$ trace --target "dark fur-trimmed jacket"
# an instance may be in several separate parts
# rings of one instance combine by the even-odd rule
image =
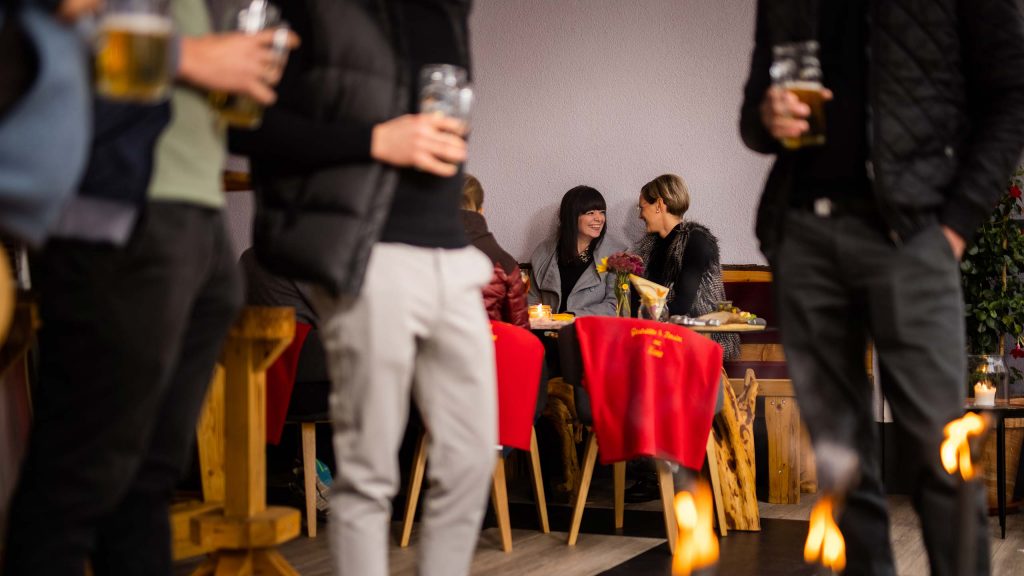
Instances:
[[[677,232],[668,248],[664,263],[664,268],[657,277],[678,279],[685,265],[684,258],[689,240],[699,234],[710,248],[706,268],[695,271],[698,276],[697,288],[687,315],[694,318],[717,310],[717,302],[727,300],[723,283],[718,240],[708,228],[696,222],[684,221],[677,226]],[[737,334],[711,334],[711,338],[723,347],[723,358],[727,360],[738,357],[740,341]],[[657,234],[648,234],[638,243],[636,252],[643,260],[647,277],[651,276],[649,268],[653,251],[660,238]],[[676,285],[671,285],[666,299],[669,304],[676,299]]]
[[[990,214],[1024,148],[1024,19],[1016,0],[869,0],[869,45],[868,82],[870,151],[866,171],[873,184],[874,194],[891,239],[898,244],[937,218],[970,242],[975,230]],[[761,122],[759,108],[768,87],[773,44],[782,36],[778,23],[791,22],[804,15],[807,3],[790,0],[759,0],[754,49],[741,112],[740,128],[745,145],[757,152],[778,155],[764,190],[758,215],[757,232],[763,250],[770,260],[782,233],[782,213],[787,205],[795,167],[793,154],[786,153]]]

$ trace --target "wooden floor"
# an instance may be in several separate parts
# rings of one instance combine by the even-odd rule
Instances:
[[[670,574],[670,562],[656,504],[628,505],[624,534],[614,534],[611,511],[601,495],[605,490],[598,491],[584,518],[584,526],[577,546],[571,549],[565,545],[565,531],[542,534],[533,529],[532,503],[522,502],[512,504],[514,551],[509,554],[502,553],[497,528],[491,527],[482,530],[472,568],[473,575],[503,576],[552,575],[562,576]],[[799,559],[813,497],[804,497],[802,504],[790,506],[761,504],[761,517],[767,519],[762,533],[732,533],[722,541],[723,561],[718,573],[733,576],[796,576],[816,574]],[[902,576],[927,576],[929,572],[916,518],[907,497],[892,497],[891,502],[893,548],[896,554],[897,572]],[[998,518],[990,518],[993,576],[1014,576],[1024,574],[1024,514],[1008,516],[1006,541],[998,538]],[[301,574],[309,576],[332,575],[327,526],[321,523],[321,534],[317,539],[300,538],[282,546],[282,552]],[[391,575],[415,575],[417,537],[414,530],[412,547],[404,550],[393,546],[390,552]],[[566,506],[550,505],[552,530],[564,530],[570,512]],[[175,574],[185,576],[196,565],[196,561],[178,563]]]

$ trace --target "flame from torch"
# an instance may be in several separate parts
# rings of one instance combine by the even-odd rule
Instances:
[[[845,540],[835,521],[833,512],[834,504],[832,496],[826,494],[821,497],[812,510],[810,517],[809,530],[804,551],[804,558],[807,563],[819,563],[823,566],[835,572],[841,572],[846,566]]]
[[[955,474],[959,471],[963,479],[969,481],[975,477],[975,469],[972,459],[970,445],[970,438],[982,435],[987,428],[987,422],[985,418],[977,413],[969,412],[959,419],[951,421],[944,429],[945,438],[941,445],[940,452],[942,464],[948,473]]]
[[[689,576],[693,571],[708,567],[717,563],[719,556],[719,544],[713,529],[713,503],[711,490],[705,481],[699,481],[693,493],[686,491],[679,492],[676,496],[674,505],[678,527],[678,537],[673,564],[673,576]]]

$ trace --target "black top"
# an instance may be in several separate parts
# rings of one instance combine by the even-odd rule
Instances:
[[[827,197],[840,202],[851,194],[863,194],[869,189],[865,166],[868,155],[867,130],[867,0],[831,0],[819,3],[819,28],[818,35],[824,86],[833,91],[834,100],[825,104],[826,130],[826,144],[820,147],[809,147],[796,152],[799,165],[797,180],[792,200],[794,205],[808,205],[816,198]]]
[[[593,259],[589,247],[585,254],[585,258],[575,257],[568,263],[558,263],[561,285],[561,299],[557,313],[565,313],[567,310],[567,301],[570,294],[584,272],[592,263]]]
[[[670,315],[688,315],[695,301],[701,277],[707,272],[714,258],[714,245],[706,235],[698,232],[691,232],[682,255],[682,262],[674,278],[666,277],[667,270],[666,261],[669,249],[679,233],[679,228],[675,227],[666,237],[657,240],[648,262],[646,274],[647,279],[667,287],[671,285],[674,290],[673,299],[667,303]]]
[[[412,169],[402,170],[391,209],[382,233],[381,241],[401,243],[424,247],[459,248],[468,245],[460,215],[462,179],[461,166],[458,175],[448,178],[442,178]],[[458,23],[454,17],[456,9],[444,3],[422,0],[403,0],[394,3],[395,26],[402,38],[400,48],[403,52],[408,85],[415,88],[410,91],[410,110],[418,110],[419,72],[426,64],[451,64],[468,67],[459,44]]]

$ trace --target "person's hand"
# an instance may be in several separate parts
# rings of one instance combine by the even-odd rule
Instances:
[[[286,57],[281,55],[298,46],[298,37],[289,31],[281,32],[277,29],[271,29],[252,34],[236,32],[195,37],[182,37],[180,62],[178,76],[187,83],[205,89],[245,95],[264,105],[272,104],[277,97],[272,88],[280,79]],[[275,50],[274,41],[277,34],[285,34],[284,49]],[[280,44],[282,36],[277,36]]]
[[[961,261],[966,245],[965,240],[956,232],[947,226],[943,225],[942,228],[943,233],[946,239],[949,243],[952,251],[957,261]]]
[[[449,177],[457,173],[459,163],[466,159],[466,143],[463,137],[465,129],[464,123],[459,120],[435,114],[408,114],[374,126],[371,139],[371,155],[375,160],[398,167],[412,167],[438,176]]]
[[[62,0],[57,9],[56,14],[58,18],[65,22],[71,23],[76,21],[84,15],[96,12],[102,7],[103,0]]]
[[[779,87],[772,87],[767,90],[760,108],[762,122],[773,137],[779,140],[798,137],[809,129],[809,124],[805,119],[810,115],[811,111],[808,105],[800,101],[794,93]],[[833,94],[830,90],[822,88],[822,93],[824,101],[832,100]]]

